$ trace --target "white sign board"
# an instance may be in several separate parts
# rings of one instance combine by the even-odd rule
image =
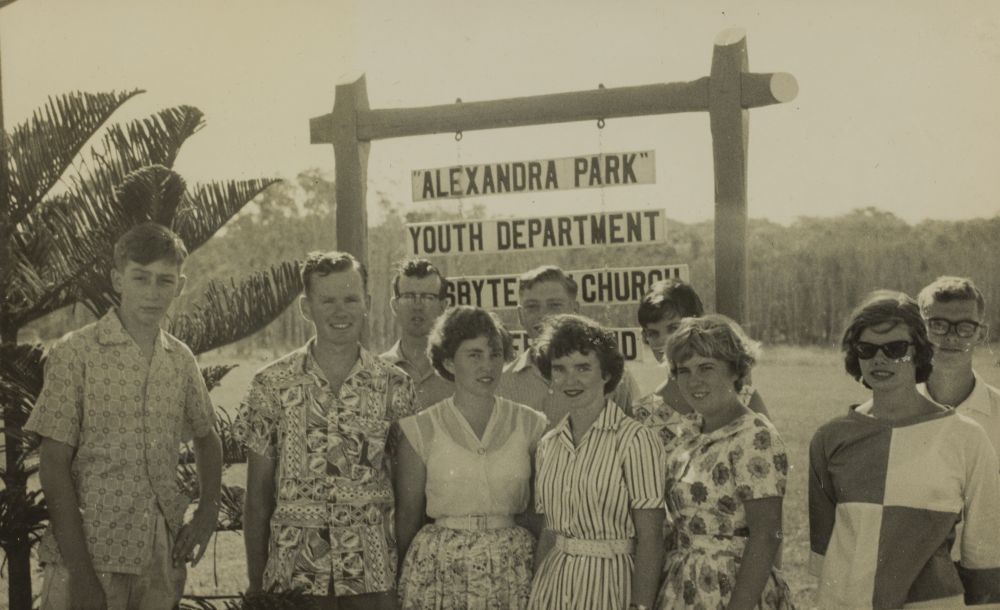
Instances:
[[[624,356],[626,361],[642,361],[644,351],[641,336],[641,328],[608,328],[608,330],[614,333],[616,341],[620,350]],[[529,341],[527,333],[523,330],[510,330],[514,343],[515,351],[519,354],[529,348]]]
[[[636,184],[655,184],[655,151],[637,152],[607,153],[552,159],[455,166],[444,168],[413,170],[411,176],[413,202],[510,193],[527,193]]]
[[[639,210],[629,211],[601,212],[543,217],[428,222],[407,224],[407,248],[412,256],[444,255],[542,250],[596,246],[640,245],[666,241],[666,223],[664,210]]]
[[[625,268],[609,268],[580,270],[567,272],[578,284],[578,300],[583,304],[626,304],[639,302],[651,284],[662,279],[674,278],[689,281],[689,269],[687,264]],[[514,308],[518,305],[518,274],[505,274],[501,275],[452,277],[446,279],[447,297],[451,305],[471,305],[488,309]]]

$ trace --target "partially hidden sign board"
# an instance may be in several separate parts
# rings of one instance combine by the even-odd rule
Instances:
[[[620,351],[624,356],[626,361],[642,361],[644,351],[641,339],[641,328],[606,328],[614,334]],[[528,349],[529,345],[529,339],[527,333],[523,330],[511,330],[515,351],[519,354]]]
[[[655,151],[636,152],[607,153],[541,160],[505,162],[475,165],[462,165],[443,168],[413,170],[411,176],[413,202],[512,193],[527,193],[637,184],[655,184]]]
[[[608,268],[570,271],[566,272],[577,281],[578,289],[578,300],[583,304],[626,304],[639,302],[651,284],[660,280],[672,278],[689,281],[689,269],[687,264],[623,268]],[[451,305],[470,305],[490,309],[514,308],[518,305],[518,274],[504,274],[500,275],[452,277],[446,279],[447,297]]]
[[[556,216],[478,220],[445,221],[407,224],[407,250],[414,256],[510,252],[597,246],[639,245],[666,241],[666,224],[664,210],[642,210],[586,213]]]

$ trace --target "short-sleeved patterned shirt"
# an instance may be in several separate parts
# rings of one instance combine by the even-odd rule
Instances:
[[[192,353],[182,342],[161,330],[150,365],[113,310],[98,321],[66,335],[49,349],[45,366],[44,387],[24,429],[76,448],[71,473],[82,515],[86,543],[96,571],[140,574],[149,557],[157,512],[162,513],[171,532],[178,533],[189,499],[180,494],[175,480],[181,441],[211,433],[215,420],[207,389]],[[47,531],[38,552],[41,562],[61,561],[52,531]]]
[[[416,413],[413,383],[403,371],[361,349],[359,358],[337,393],[333,391],[312,354],[313,341],[263,368],[256,374],[234,425],[234,435],[256,453],[276,458],[276,506],[270,521],[269,549],[263,585],[281,590],[300,589],[306,594],[326,596],[331,585],[337,597],[392,590],[395,584],[396,560],[393,514],[394,498],[388,468],[390,429],[398,419]]]
[[[549,383],[542,375],[533,360],[533,353],[530,349],[525,351],[515,360],[505,366],[497,391],[497,395],[518,403],[527,405],[544,414],[548,419],[550,430],[556,425],[570,412],[562,398],[550,390]],[[626,369],[619,384],[608,397],[627,415],[631,417],[633,401],[638,397],[638,385],[631,373]]]

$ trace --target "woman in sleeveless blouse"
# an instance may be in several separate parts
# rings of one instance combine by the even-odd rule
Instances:
[[[510,344],[503,341],[502,324],[483,309],[462,306],[450,308],[437,321],[429,339],[428,354],[438,374],[455,382],[455,395],[399,422],[402,436],[395,469],[397,509],[396,520],[399,556],[404,558],[398,590],[403,609],[447,609],[451,608],[516,609],[526,608],[533,567],[534,537],[514,521],[529,505],[535,446],[548,424],[543,415],[525,406],[494,395]],[[425,525],[425,512],[434,522]]]

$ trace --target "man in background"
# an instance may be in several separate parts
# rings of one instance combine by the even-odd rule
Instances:
[[[426,353],[429,333],[435,321],[446,308],[445,292],[446,288],[445,281],[437,268],[426,259],[412,259],[397,263],[397,272],[393,279],[393,295],[390,305],[400,331],[400,337],[390,349],[380,355],[382,359],[402,369],[414,381],[417,407],[420,411],[454,394],[453,383],[436,374]]]
[[[518,318],[531,343],[541,334],[544,318],[565,313],[577,313],[579,309],[577,283],[558,266],[547,265],[538,267],[522,274],[519,279]],[[497,392],[501,396],[529,406],[547,415],[550,430],[568,413],[568,407],[562,403],[559,396],[550,391],[549,386],[534,363],[533,351],[530,347],[505,367]],[[632,415],[632,401],[638,397],[638,386],[633,376],[626,370],[621,381],[610,397],[627,415]]]

